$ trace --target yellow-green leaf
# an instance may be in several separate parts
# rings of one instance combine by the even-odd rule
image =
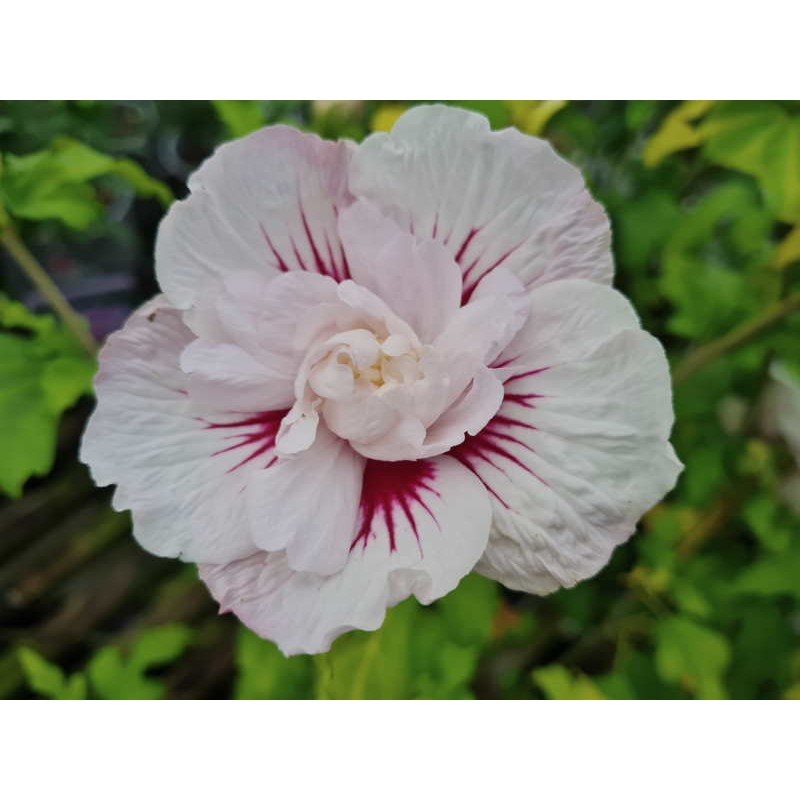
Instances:
[[[259,637],[243,625],[237,632],[236,654],[237,674],[234,690],[235,699],[302,699],[309,696],[312,680],[312,657],[301,655],[287,657],[282,654],[276,645]]]
[[[253,100],[212,100],[211,102],[218,116],[225,126],[230,137],[237,138],[256,130],[264,125],[264,110],[261,102]]]
[[[507,101],[512,117],[512,123],[522,131],[531,135],[541,135],[550,119],[568,104],[568,100],[524,100],[520,101]]]
[[[736,101],[720,104],[714,108],[698,129],[698,133],[704,142],[703,154],[714,163],[752,175],[759,184],[769,209],[777,218],[789,222],[800,220],[800,117],[792,114],[776,102],[762,101]]]
[[[701,144],[703,140],[702,136],[698,130],[692,123],[708,111],[715,102],[706,100],[693,100],[684,102],[668,114],[661,126],[646,143],[643,154],[643,160],[646,166],[655,167],[667,156],[675,152],[695,147]]]
[[[0,439],[3,445],[3,456],[0,460],[0,489],[12,496],[19,496],[26,480],[32,475],[44,475],[51,469],[55,452],[57,428],[61,413],[75,403],[81,395],[90,392],[95,365],[78,346],[72,337],[65,333],[50,315],[34,315],[23,306],[0,295]]]
[[[370,123],[370,130],[377,132],[386,132],[390,131],[394,124],[405,111],[406,107],[399,104],[386,104],[378,107],[373,114]]]
[[[58,698],[66,688],[66,679],[63,672],[59,666],[51,663],[33,649],[26,647],[20,647],[17,651],[17,655],[28,685],[39,695],[50,698]]]
[[[532,675],[533,679],[548,699],[557,700],[602,700],[607,698],[589,677],[579,672],[573,673],[559,663],[535,670]]]
[[[116,175],[128,183],[141,197],[157,197],[165,207],[172,201],[172,194],[168,187],[150,176],[136,163],[126,159],[117,159],[98,152],[78,141],[65,137],[58,137],[45,149],[22,156],[6,155],[0,182],[0,198],[12,216],[33,220],[57,219],[72,228],[84,229],[101,216],[103,208],[90,181],[105,175]]]
[[[656,630],[656,667],[659,675],[663,680],[677,684],[700,699],[721,699],[727,696],[721,680],[730,660],[730,646],[722,635],[685,617],[674,616],[659,620]]]
[[[795,226],[777,246],[773,258],[772,263],[777,269],[782,269],[791,264],[800,260],[800,224]]]

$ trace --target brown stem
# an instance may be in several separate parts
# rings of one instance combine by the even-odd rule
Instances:
[[[800,293],[794,293],[772,305],[760,316],[748,321],[719,338],[690,352],[673,371],[673,385],[679,385],[692,375],[720,357],[744,345],[794,312],[800,310]]]
[[[97,345],[83,317],[75,311],[50,277],[9,224],[5,226],[0,234],[0,242],[55,312],[59,315],[64,325],[90,356],[95,356]]]

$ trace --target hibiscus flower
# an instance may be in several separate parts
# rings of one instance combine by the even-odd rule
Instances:
[[[673,486],[681,468],[668,441],[673,419],[668,365],[661,345],[643,330],[630,303],[611,287],[613,269],[608,218],[586,190],[581,175],[545,142],[511,129],[492,133],[482,115],[435,105],[404,113],[389,134],[373,134],[361,144],[329,142],[284,126],[270,127],[223,146],[189,179],[190,196],[172,206],[159,229],[155,257],[161,294],[139,310],[103,346],[96,383],[97,405],[84,437],[81,454],[99,485],[117,484],[113,506],[132,511],[134,535],[146,550],[196,563],[214,598],[256,632],[289,654],[325,652],[337,636],[351,629],[375,630],[389,608],[412,594],[426,605],[447,593],[472,569],[516,590],[544,594],[592,576],[634,531],[638,518]]]

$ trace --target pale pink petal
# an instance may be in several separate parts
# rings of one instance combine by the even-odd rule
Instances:
[[[370,203],[358,201],[341,213],[339,223],[339,232],[348,256],[352,278],[356,283],[369,289],[386,302],[398,316],[409,324],[423,343],[431,342],[444,328],[460,306],[462,285],[460,269],[443,245],[432,240],[421,241],[384,216]]]
[[[508,334],[500,339],[487,356],[488,361],[493,360],[499,352],[505,348],[509,342],[508,336],[512,331],[515,335],[529,318],[530,312],[529,292],[515,275],[503,267],[498,267],[492,271],[478,283],[470,299],[470,303],[490,298],[503,298],[507,303],[505,314],[508,318]]]
[[[267,366],[236,345],[228,344],[208,344],[196,339],[181,353],[180,367],[187,375],[187,389],[191,398],[199,404],[226,411],[260,411],[274,409],[285,409],[294,403],[294,383],[283,375],[270,373]]]
[[[504,391],[503,384],[489,368],[481,367],[464,395],[445,412],[428,431],[422,447],[422,454],[427,457],[443,453],[464,441],[466,433],[473,436],[479,433],[497,413],[503,401]]]
[[[495,275],[487,276],[478,288],[484,290],[476,294],[467,305],[460,308],[447,327],[434,342],[435,350],[450,359],[455,354],[472,354],[476,365],[490,364],[511,341],[528,318],[529,302],[527,293],[518,279],[505,269],[498,269]]]
[[[479,430],[499,406],[502,388],[495,377],[485,372],[466,402],[463,397],[477,375],[510,341],[527,318],[529,303],[526,290],[515,276],[501,268],[484,280],[486,284],[468,305],[457,310],[444,330],[432,345],[419,350],[418,360],[410,361],[409,381],[403,379],[402,365],[397,369],[401,380],[359,393],[347,394],[342,381],[343,396],[325,400],[322,413],[329,428],[338,435],[349,440],[356,451],[368,458],[390,461],[412,460],[445,452],[451,446],[460,442],[469,428]],[[339,294],[347,296],[353,307],[365,308],[375,319],[380,314],[390,314],[381,300],[366,288],[346,282],[339,285]],[[388,338],[382,347],[402,353],[410,343],[400,331]],[[443,422],[430,441],[426,441],[426,429],[436,423],[454,403],[462,403],[449,419]],[[376,357],[372,350],[365,358],[365,364]],[[395,331],[397,323],[386,322],[386,328]]]
[[[323,416],[328,427],[340,437],[350,440],[354,445],[358,442],[365,443],[380,439],[399,423],[400,414],[375,393],[356,397],[346,401],[327,400],[323,408]]]
[[[189,375],[188,390],[195,400],[223,410],[265,410],[291,407],[295,399],[294,384],[305,355],[304,349],[296,344],[306,319],[314,314],[320,305],[337,300],[336,283],[328,277],[299,272],[275,275],[235,274],[216,282],[192,310],[186,313],[187,323],[200,338],[189,346],[181,358],[181,367]]]
[[[209,278],[239,271],[265,274],[302,270],[341,280],[349,276],[347,262],[337,233],[337,213],[352,200],[347,189],[347,170],[352,144],[328,142],[286,126],[272,126],[221,146],[189,179],[190,196],[173,204],[160,226],[156,246],[156,272],[159,283],[176,307],[187,308],[196,302]]]
[[[423,446],[426,434],[426,429],[419,419],[413,416],[403,416],[397,415],[397,420],[382,436],[365,441],[351,441],[353,448],[362,455],[367,458],[390,462],[394,462],[420,458],[423,452]]]
[[[179,368],[180,353],[195,337],[181,321],[179,313],[162,300],[156,300],[132,315],[122,330],[110,336],[99,357],[100,366],[95,382],[98,405],[85,430],[80,454],[98,485],[118,484],[113,506],[133,511],[134,535],[144,548],[158,555],[219,564],[248,555],[256,550],[250,536],[243,493],[249,475],[272,462],[275,434],[283,411],[242,414],[218,414],[206,417],[187,395],[187,377]]]
[[[590,196],[579,171],[558,156],[548,143],[512,129],[491,133],[487,120],[480,114],[444,106],[427,106],[410,109],[399,119],[390,133],[376,133],[367,138],[355,152],[350,167],[350,188],[354,195],[370,201],[404,228],[422,238],[431,238],[443,243],[463,270],[465,298],[486,274],[501,265],[515,273],[527,286],[565,278],[583,278],[610,285],[613,273],[609,223],[603,210]]]
[[[399,334],[416,343],[418,339],[417,335],[404,319],[403,320],[394,313],[386,302],[368,289],[350,280],[346,280],[340,283],[337,288],[339,298],[357,314],[383,324],[387,334]]]
[[[495,366],[499,365],[498,374],[504,377],[523,371],[561,363],[588,353],[600,343],[623,329],[638,329],[640,325],[638,317],[630,302],[619,292],[582,280],[566,280],[549,287],[539,287],[528,294],[529,313],[525,324],[496,360]]]
[[[452,590],[473,567],[486,545],[490,520],[490,509],[487,495],[474,475],[447,456],[427,461],[394,463],[368,462],[364,477],[358,525],[353,534],[351,554],[344,569],[329,577],[291,570],[284,553],[261,554],[224,566],[201,566],[200,575],[224,610],[230,610],[259,635],[275,642],[286,655],[326,652],[336,637],[352,629],[375,630],[382,624],[386,610],[412,594],[422,603],[428,604]]]
[[[305,397],[296,402],[282,419],[276,435],[275,448],[277,453],[284,455],[296,454],[306,450],[312,446],[315,440],[319,423],[319,415],[317,410],[320,400],[312,401]]]
[[[247,499],[254,540],[261,549],[268,551],[285,550],[290,569],[330,575],[343,568],[347,560],[356,524],[365,461],[342,440],[321,429],[312,447],[296,457],[281,459],[272,467],[254,475],[247,488]]]
[[[271,371],[293,381],[305,354],[305,338],[307,321],[316,317],[319,306],[337,301],[336,283],[331,279],[323,276],[301,272],[291,272],[286,274],[268,274],[234,273],[210,285],[206,294],[198,300],[198,305],[185,313],[185,322],[203,341],[234,344],[262,362],[269,363]]]
[[[614,547],[632,535],[639,517],[673,487],[681,468],[667,440],[673,420],[668,365],[660,344],[640,329],[627,301],[611,289],[581,281],[550,283],[531,292],[531,318],[514,343],[513,363],[497,371],[505,376],[505,398],[499,412],[476,437],[471,437],[450,453],[479,476],[492,496],[494,532],[477,570],[515,589],[542,594],[591,576],[606,564]]]

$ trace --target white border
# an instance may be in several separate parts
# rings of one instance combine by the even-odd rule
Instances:
[[[676,0],[656,4],[630,0],[575,0],[569,3],[511,0],[394,0],[305,0],[301,3],[228,0],[222,3],[190,3],[171,0],[138,0],[134,3],[110,3],[97,0],[10,0],[3,6],[0,51],[0,89],[3,99],[58,98],[118,98],[195,99],[213,97],[325,98],[560,97],[577,99],[620,98],[740,98],[797,96],[797,16],[790,3],[768,0],[747,4]]]
[[[1,748],[3,796],[42,798],[157,798],[316,798],[355,800],[382,798],[606,798],[771,798],[796,796],[796,707],[788,703],[748,702],[366,702],[183,702],[73,702],[9,701],[2,704]]]

